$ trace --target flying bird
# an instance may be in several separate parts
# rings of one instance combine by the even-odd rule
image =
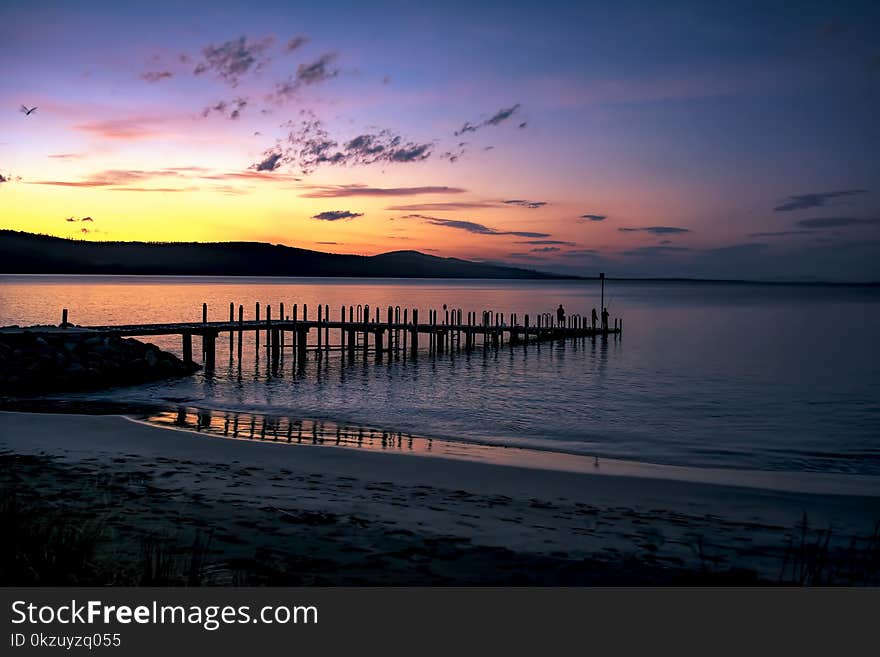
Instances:
[[[37,108],[36,106],[35,106],[29,109],[24,105],[21,105],[20,110],[23,113],[27,116],[28,116],[38,109]]]

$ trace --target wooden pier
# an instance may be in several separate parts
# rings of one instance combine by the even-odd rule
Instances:
[[[380,308],[367,305],[341,306],[332,318],[329,305],[318,305],[311,318],[308,305],[291,304],[286,311],[283,303],[274,308],[255,303],[253,319],[244,319],[244,306],[229,303],[229,321],[208,321],[208,305],[202,304],[202,322],[95,326],[78,326],[68,323],[68,309],[63,309],[60,330],[121,337],[181,335],[183,361],[193,363],[193,336],[200,337],[204,370],[211,373],[216,367],[217,342],[221,335],[227,334],[230,358],[234,353],[241,363],[245,332],[253,333],[256,353],[264,348],[273,369],[277,368],[287,350],[294,361],[304,366],[310,352],[320,361],[332,352],[339,352],[350,360],[375,358],[378,362],[386,358],[416,358],[422,350],[435,354],[522,345],[566,339],[622,336],[623,319],[608,319],[608,325],[593,324],[589,317],[578,314],[567,315],[563,323],[559,325],[553,312],[535,316],[499,313],[494,311],[469,312],[444,306],[441,311],[429,310],[427,320],[422,322],[417,309],[394,307]]]

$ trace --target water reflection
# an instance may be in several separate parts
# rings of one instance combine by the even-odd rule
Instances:
[[[152,424],[168,426],[231,439],[267,441],[301,445],[305,444],[330,446],[353,447],[371,450],[391,450],[417,452],[433,452],[434,440],[405,433],[337,423],[328,420],[295,418],[284,416],[214,410],[181,406],[175,410],[165,410],[148,415],[142,419]],[[460,450],[462,446],[456,443],[455,449]]]

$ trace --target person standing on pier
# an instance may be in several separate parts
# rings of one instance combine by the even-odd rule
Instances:
[[[607,307],[603,308],[602,315],[602,331],[608,331],[608,323],[609,315]]]
[[[593,331],[595,331],[597,326],[598,320],[598,316],[595,306],[592,310],[591,318],[592,322],[592,327]]]
[[[557,325],[560,327],[564,327],[565,321],[565,311],[562,304],[560,304],[556,312],[557,318]]]

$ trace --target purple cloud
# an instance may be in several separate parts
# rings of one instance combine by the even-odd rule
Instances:
[[[504,122],[514,115],[519,109],[522,106],[518,103],[508,108],[504,108],[500,109],[489,118],[476,124],[466,121],[461,128],[453,133],[456,137],[467,133],[476,131],[483,127],[490,126],[497,126]],[[522,123],[520,127],[526,127]]]
[[[148,82],[153,83],[169,78],[173,77],[173,73],[169,71],[165,70],[166,71],[150,71],[143,73],[140,77]]]
[[[618,231],[623,232],[645,232],[657,235],[678,234],[691,232],[691,230],[685,228],[665,226],[652,226],[648,227],[635,227],[637,228],[624,227],[618,228]]]
[[[858,189],[851,190],[840,190],[828,192],[801,194],[790,196],[781,204],[775,207],[774,211],[779,212],[792,211],[825,206],[828,200],[840,197],[863,194],[868,190]]]
[[[274,37],[267,37],[259,41],[248,41],[246,37],[242,36],[237,39],[231,40],[216,46],[208,45],[202,51],[204,59],[194,68],[194,73],[198,75],[208,72],[212,72],[220,79],[234,87],[238,85],[241,78],[250,72],[258,72],[271,60],[265,53],[274,44]]]
[[[505,204],[510,205],[515,205],[527,208],[534,209],[540,208],[548,204],[547,202],[539,201],[532,201],[520,199],[515,199],[511,200],[507,200],[501,201]]]

